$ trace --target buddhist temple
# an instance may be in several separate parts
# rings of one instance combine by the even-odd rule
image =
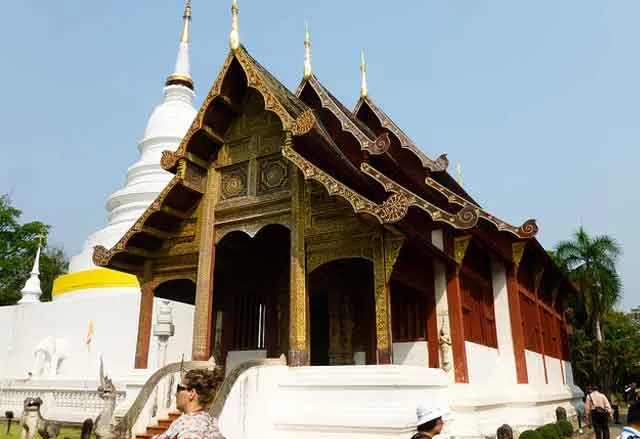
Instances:
[[[126,308],[109,299],[109,281],[84,288],[73,282],[59,284],[57,306],[82,296],[89,307],[88,291],[100,290],[109,316],[102,322],[119,334],[127,333],[124,350],[106,336],[103,347],[118,363],[120,382],[127,390],[122,406],[130,404],[139,388],[130,383],[153,374],[160,365],[154,327],[159,300],[164,323],[173,309],[177,335],[169,344],[169,357],[175,361],[181,354],[195,361],[214,361],[228,373],[248,360],[281,359],[277,366],[250,368],[237,377],[220,415],[222,433],[232,438],[267,437],[358,438],[407,437],[415,426],[415,406],[424,400],[446,407],[452,413],[442,437],[478,438],[492,435],[505,422],[518,431],[554,420],[557,407],[575,418],[583,394],[573,383],[568,340],[571,329],[566,321],[567,299],[577,291],[536,238],[538,223],[530,218],[513,225],[481,206],[450,173],[447,154],[426,155],[385,111],[368,84],[364,51],[360,58],[360,98],[352,105],[341,102],[313,71],[311,32],[305,28],[300,82],[295,90],[286,87],[253,57],[241,38],[239,4],[232,0],[228,55],[198,110],[193,109],[193,84],[187,64],[191,6],[187,2],[177,66],[165,83],[165,100],[153,113],[140,146],[141,160],[129,169],[127,185],[108,200],[109,226],[88,239],[82,254],[74,259],[71,277],[86,270],[129,282]]]

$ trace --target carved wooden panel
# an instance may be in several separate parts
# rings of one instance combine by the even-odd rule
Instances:
[[[283,144],[284,140],[282,132],[276,132],[278,133],[264,135],[259,137],[258,142],[258,157],[263,156],[279,153]]]
[[[281,155],[277,154],[272,156],[263,158],[258,160],[258,187],[257,194],[260,195],[288,189],[290,185],[289,182],[289,165]]]
[[[247,167],[247,163],[242,163],[240,164],[221,169],[221,189],[220,194],[222,200],[230,199],[245,196],[248,194]]]

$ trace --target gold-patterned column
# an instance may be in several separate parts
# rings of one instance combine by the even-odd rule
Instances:
[[[382,233],[374,240],[374,281],[375,303],[376,325],[376,342],[377,360],[378,364],[392,364],[392,346],[391,323],[390,290],[390,280],[394,265],[398,257],[404,241],[404,237],[400,236],[394,236],[386,233]]]
[[[308,301],[306,289],[306,265],[305,242],[305,193],[304,178],[298,169],[291,165],[291,221],[290,244],[290,313],[289,336],[289,365],[295,366],[309,365],[308,334]],[[287,132],[285,141],[292,147],[292,138],[291,133]]]
[[[200,237],[195,302],[195,309],[192,354],[193,359],[203,361],[208,360],[212,353],[212,330],[214,323],[214,302],[213,297],[215,257],[215,208],[218,198],[220,178],[219,172],[212,168],[208,172],[206,192],[201,203],[198,225],[199,239]]]

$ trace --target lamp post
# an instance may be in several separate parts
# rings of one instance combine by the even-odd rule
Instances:
[[[158,346],[157,368],[160,369],[166,365],[167,357],[167,349],[169,338],[174,335],[175,329],[171,304],[169,300],[161,300],[156,314],[156,321],[153,327],[153,335],[157,338]],[[166,404],[163,404],[163,396],[167,394],[166,389],[166,379],[162,379],[159,383],[156,390],[155,406],[153,411],[155,416],[160,408],[165,409]]]

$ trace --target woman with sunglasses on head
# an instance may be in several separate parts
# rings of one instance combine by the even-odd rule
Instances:
[[[176,390],[176,407],[183,414],[175,420],[165,432],[155,436],[153,439],[224,439],[219,430],[217,420],[210,415],[207,410],[215,397],[216,391],[223,379],[219,370],[189,370],[183,377]]]

